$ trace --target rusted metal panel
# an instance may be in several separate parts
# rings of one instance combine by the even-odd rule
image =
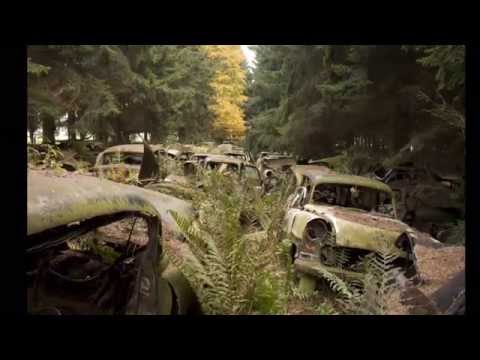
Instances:
[[[89,176],[77,175],[71,175],[64,177],[49,176],[30,170],[27,177],[27,193],[28,197],[27,206],[28,225],[27,230],[28,235],[40,232],[47,229],[94,217],[116,213],[122,211],[139,211],[161,217],[162,221],[171,227],[176,229],[176,224],[168,211],[173,210],[189,218],[193,213],[191,205],[179,199],[152,191],[132,186],[117,183]]]

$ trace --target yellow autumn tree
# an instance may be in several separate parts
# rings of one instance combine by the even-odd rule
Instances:
[[[210,84],[214,94],[210,102],[209,107],[214,116],[213,125],[213,134],[216,139],[230,139],[239,140],[244,137],[246,129],[245,127],[244,112],[242,107],[247,98],[245,95],[246,85],[246,74],[245,69],[242,65],[245,59],[243,53],[239,45],[210,45],[206,47],[207,54],[214,64],[215,74]]]

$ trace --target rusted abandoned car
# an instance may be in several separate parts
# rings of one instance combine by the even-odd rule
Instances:
[[[242,151],[238,151],[232,150],[234,151],[229,151],[224,153],[224,155],[235,158],[242,161],[249,161],[249,159],[247,155]]]
[[[206,158],[202,170],[205,171],[217,171],[222,174],[228,175],[232,175],[237,176],[238,180],[244,181],[252,185],[260,188],[262,185],[260,174],[257,168],[253,164],[233,158],[228,156],[220,155],[213,155]]]
[[[417,228],[429,233],[436,238],[442,241],[442,235],[456,219],[464,219],[464,202],[462,184],[462,179],[458,177],[448,176],[443,176],[425,168],[420,168],[412,166],[399,166],[380,172],[377,170],[375,177],[379,180],[390,186],[394,192],[396,199],[399,218]]]
[[[296,160],[291,157],[265,156],[260,162],[259,172],[260,172],[264,187],[266,193],[276,190],[285,178],[289,173],[289,169],[296,164]]]
[[[194,153],[190,158],[190,160],[184,162],[183,166],[185,175],[194,175],[197,170],[198,169],[204,167],[204,165],[205,159],[215,154],[205,153]]]
[[[278,156],[266,156],[261,161],[258,168],[260,172],[263,179],[279,176],[286,173],[292,166],[296,165],[296,161],[294,157]]]
[[[197,311],[198,307],[194,294],[185,278],[170,264],[163,252],[162,242],[182,237],[169,211],[173,210],[189,218],[193,213],[190,205],[178,199],[150,191],[89,176],[73,175],[58,177],[30,171],[28,175],[28,198],[27,209],[28,219],[26,253],[27,258],[28,312],[34,314],[180,314]]]
[[[281,155],[280,153],[274,152],[263,151],[259,153],[257,157],[257,161],[260,160],[266,156],[275,155]]]
[[[277,158],[289,158],[290,156],[278,153],[272,152],[260,152],[255,163],[257,167],[257,168],[261,169],[262,167],[263,160],[266,158],[272,158],[270,159]]]
[[[211,149],[210,153],[215,154],[228,156],[236,158],[239,160],[244,161],[250,162],[251,160],[250,156],[242,147],[234,145],[230,143],[223,143]]]
[[[186,200],[190,200],[195,192],[202,188],[202,173],[214,171],[227,176],[231,176],[238,181],[243,182],[261,191],[262,191],[262,181],[257,168],[252,164],[224,155],[201,154],[202,156],[197,155],[197,161],[191,160],[184,163],[184,176],[169,175],[162,181],[151,183],[146,187],[157,191],[162,192],[176,196]]]
[[[94,168],[94,170],[98,177],[105,178],[116,181],[119,179],[128,180],[127,182],[134,182],[142,177],[141,172],[142,164],[144,161],[144,151],[146,144],[127,144],[110,147],[98,155]],[[150,148],[154,159],[149,162],[157,164],[157,169],[149,169],[150,174],[153,170],[156,177],[158,174],[158,152],[161,149],[153,144]]]
[[[398,257],[396,265],[405,272],[406,276],[410,277],[416,274],[416,259],[414,253],[415,231],[408,226],[395,218],[395,201],[391,189],[381,182],[363,177],[337,174],[327,168],[307,165],[300,165],[292,168],[294,180],[298,185],[288,201],[288,208],[285,221],[286,232],[293,244],[292,251],[295,266],[298,272],[321,276],[322,272],[318,269],[322,267],[334,272],[355,276],[362,272],[362,258],[369,255],[374,256],[384,242],[392,246]]]
[[[166,150],[166,154],[168,158],[173,160],[180,161],[186,161],[190,159],[190,158],[194,153],[192,150],[187,147],[183,147],[179,149],[177,148],[170,148]]]

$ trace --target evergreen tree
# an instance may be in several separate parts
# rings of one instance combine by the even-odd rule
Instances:
[[[247,109],[249,130],[246,143],[253,152],[263,149],[291,151],[302,157],[317,158],[331,156],[346,150],[355,148],[354,154],[366,153],[380,161],[385,158],[392,158],[399,162],[411,160],[422,166],[451,167],[459,156],[463,158],[462,131],[464,122],[463,107],[464,56],[462,47],[453,46],[415,47],[387,46],[264,45],[254,47],[257,65],[253,72],[253,79],[249,84],[249,99]],[[443,144],[452,144],[452,153],[448,155]],[[452,127],[460,131],[452,132]],[[416,151],[404,151],[412,148]]]

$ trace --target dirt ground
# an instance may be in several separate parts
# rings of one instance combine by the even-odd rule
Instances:
[[[440,248],[431,248],[420,245],[417,245],[416,250],[419,271],[423,282],[418,288],[428,296],[432,294],[448,281],[453,278],[456,274],[465,269],[465,248],[462,246],[447,246]]]
[[[414,286],[408,286],[401,292],[397,292],[393,294],[389,306],[389,313],[396,315],[417,314],[433,314],[438,312],[430,301],[432,295],[456,275],[465,269],[465,246],[449,246],[437,243],[428,239],[428,235],[422,233],[423,237],[417,243],[415,250],[419,274],[421,279],[420,283]]]

